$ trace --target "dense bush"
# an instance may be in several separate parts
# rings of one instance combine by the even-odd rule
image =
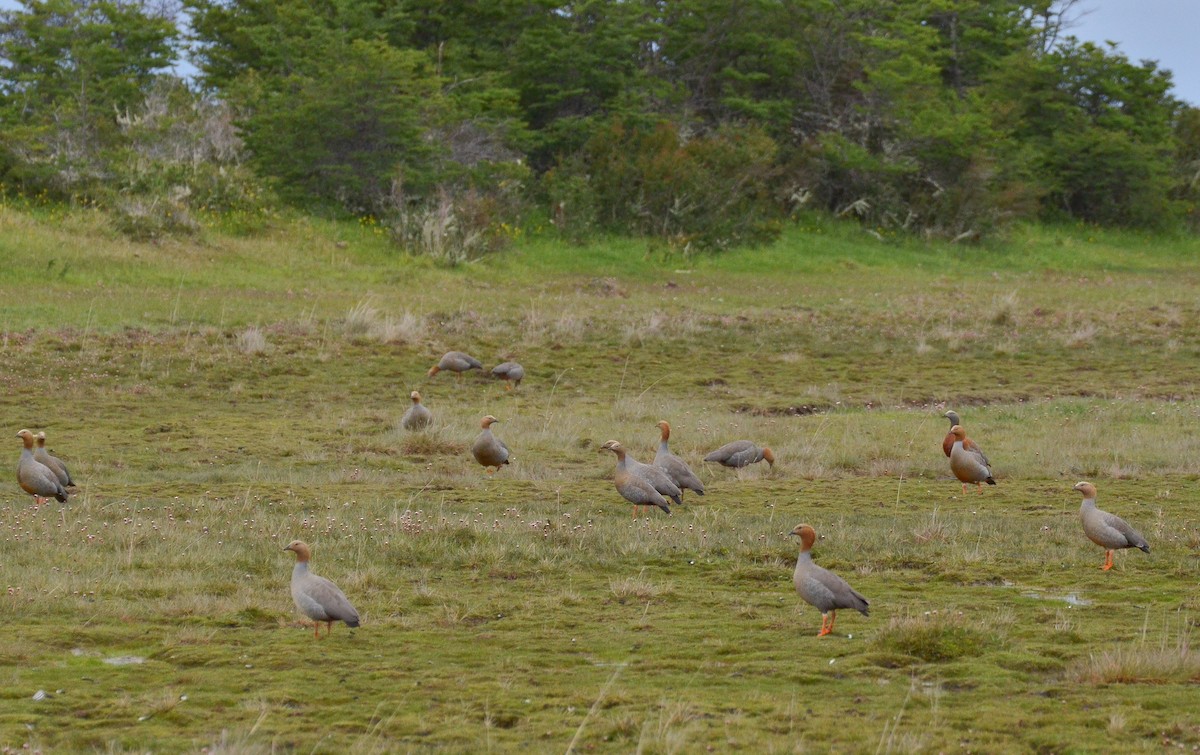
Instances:
[[[594,229],[633,232],[661,239],[679,251],[723,249],[738,245],[770,241],[779,233],[781,213],[770,191],[776,147],[771,138],[757,128],[728,128],[706,135],[684,138],[675,124],[663,122],[649,129],[627,127],[617,120],[591,138],[581,151],[564,161],[548,175],[545,183],[555,211],[555,220],[566,234],[575,235]]]

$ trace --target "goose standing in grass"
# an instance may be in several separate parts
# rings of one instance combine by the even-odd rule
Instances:
[[[655,466],[643,463],[626,454],[626,465],[630,472],[648,482],[661,495],[672,500],[677,504],[682,504],[682,491],[671,479],[665,471]]]
[[[503,465],[509,464],[511,458],[510,451],[504,442],[494,436],[491,429],[492,424],[499,422],[494,416],[488,415],[481,419],[482,430],[473,443],[471,449],[472,454],[478,463],[484,466],[490,476]]]
[[[67,493],[52,469],[41,463],[35,458],[33,450],[35,437],[31,431],[22,428],[16,435],[23,440],[23,449],[18,463],[17,476],[20,487],[35,498],[35,504],[40,506],[44,500],[52,497],[61,502],[67,502]]]
[[[664,420],[658,422],[656,426],[660,428],[661,434],[660,443],[652,465],[663,470],[675,485],[682,489],[691,490],[702,497],[705,493],[703,484],[700,480],[682,459],[670,452],[668,444],[671,428],[668,422]]]
[[[978,491],[982,492],[981,484],[985,482],[989,485],[996,485],[990,469],[990,462],[979,447],[968,438],[963,427],[957,424],[952,427],[951,433],[955,438],[950,457],[951,469],[955,476],[962,484],[962,490],[965,495],[967,483],[976,483]]]
[[[740,468],[765,460],[772,466],[775,458],[770,448],[760,448],[750,440],[739,440],[724,445],[704,457],[705,462],[715,462],[727,467]]]
[[[404,414],[401,419],[401,425],[405,430],[414,431],[423,430],[431,424],[432,420],[432,414],[421,402],[421,397],[419,392],[414,390],[410,394],[412,404]]]
[[[1074,485],[1073,489],[1080,492],[1084,496],[1080,509],[1080,515],[1085,535],[1096,544],[1106,549],[1106,557],[1102,570],[1107,571],[1113,567],[1114,549],[1137,548],[1149,554],[1150,548],[1145,538],[1120,517],[1097,508],[1095,503],[1096,495],[1096,488],[1091,482],[1081,481]]]
[[[284,551],[293,551],[296,556],[296,563],[293,570],[291,582],[291,593],[295,604],[302,613],[314,622],[314,637],[319,638],[319,622],[327,622],[327,636],[331,631],[333,621],[343,621],[351,628],[358,627],[360,623],[359,615],[342,591],[330,580],[313,574],[309,571],[310,547],[302,541],[294,540],[285,547]]]
[[[492,368],[491,374],[495,377],[506,381],[506,390],[512,390],[519,387],[521,381],[525,375],[525,369],[517,362],[510,361],[499,364]]]
[[[811,549],[816,539],[816,532],[809,524],[799,524],[789,534],[801,539],[801,550],[794,572],[793,581],[796,591],[803,600],[818,609],[822,614],[822,623],[818,636],[824,636],[832,632],[838,609],[854,609],[865,616],[869,616],[869,601],[855,590],[841,577],[813,562]]]
[[[463,352],[457,351],[451,351],[443,355],[437,364],[430,368],[427,374],[431,378],[443,370],[454,372],[457,376],[457,380],[461,383],[464,373],[472,369],[482,369],[483,365],[480,361]]]
[[[633,504],[633,514],[635,518],[640,507],[646,505],[657,506],[669,515],[670,509],[665,498],[655,488],[648,480],[634,473],[628,465],[626,451],[622,444],[615,440],[609,440],[602,445],[601,450],[611,450],[617,457],[616,471],[614,478],[614,484],[617,490],[623,498]]]
[[[52,470],[64,489],[75,485],[65,464],[59,459],[49,453],[45,447],[46,439],[46,434],[42,431],[36,435],[36,442],[37,446],[34,452],[35,459]]]

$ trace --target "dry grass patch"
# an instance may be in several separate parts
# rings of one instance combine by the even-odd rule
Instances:
[[[402,314],[395,316],[383,313],[367,301],[361,301],[348,311],[343,321],[343,330],[346,335],[355,338],[364,338],[388,344],[409,344],[418,342],[425,328],[425,320],[406,310]]]
[[[1173,646],[1164,641],[1157,646],[1148,646],[1144,642],[1116,647],[1096,653],[1092,653],[1068,669],[1066,677],[1072,681],[1099,685],[1118,683],[1150,683],[1155,684],[1189,682],[1200,682],[1200,654],[1193,651],[1190,645],[1190,635],[1186,632]]]
[[[236,348],[240,353],[248,355],[253,355],[262,353],[266,351],[268,346],[266,338],[260,327],[252,326],[238,334],[236,341]]]
[[[644,577],[644,569],[636,576],[610,580],[609,584],[612,595],[619,600],[631,599],[644,600],[651,600],[672,592],[673,588],[669,583],[656,583]]]

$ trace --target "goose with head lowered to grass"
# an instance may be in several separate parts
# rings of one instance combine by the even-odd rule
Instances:
[[[773,467],[775,458],[771,449],[766,447],[760,448],[750,440],[738,440],[726,444],[705,456],[703,461],[719,463],[724,466],[738,469],[764,460]]]

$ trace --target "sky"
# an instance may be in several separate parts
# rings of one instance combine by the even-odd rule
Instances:
[[[1076,18],[1067,33],[1083,40],[1100,43],[1110,40],[1118,43],[1119,51],[1135,62],[1147,59],[1158,61],[1160,67],[1173,71],[1174,95],[1194,106],[1200,106],[1200,42],[1196,39],[1200,30],[1200,0],[1082,0],[1077,7]]]
[[[1172,70],[1176,96],[1195,106],[1200,106],[1200,43],[1196,39],[1200,26],[1200,0],[1080,0],[1074,11],[1074,22],[1067,32],[1083,40],[1098,42],[1113,41],[1118,43],[1118,49],[1134,62],[1146,59],[1158,61],[1160,67]],[[0,9],[10,9],[18,5],[14,0],[0,0]]]

